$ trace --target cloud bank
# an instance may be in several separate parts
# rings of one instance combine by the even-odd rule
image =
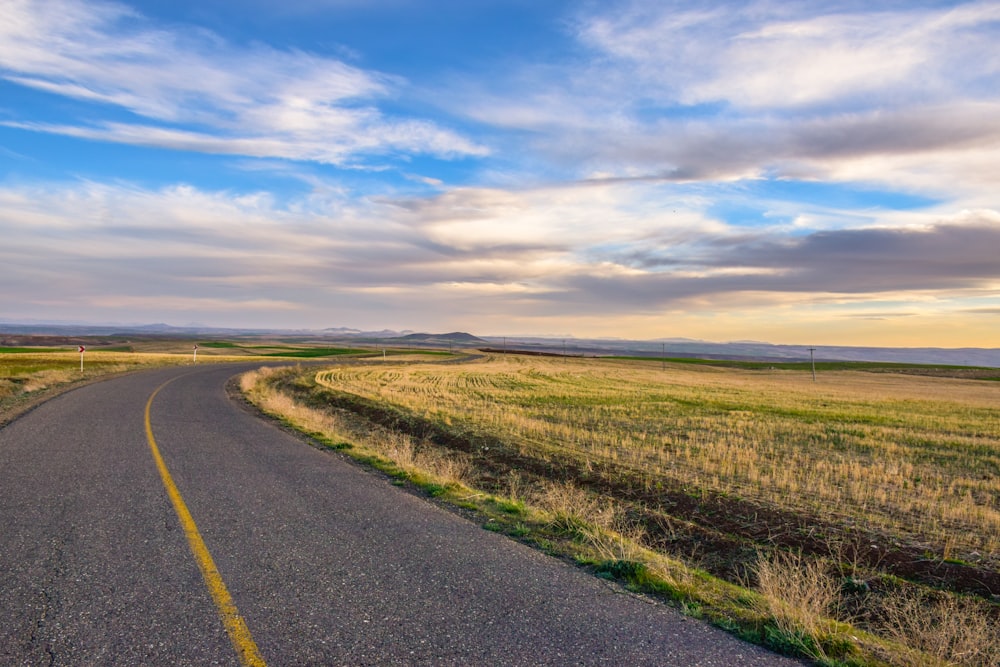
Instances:
[[[364,43],[320,51],[237,38],[195,26],[153,21],[137,4],[10,0],[0,30],[0,80],[30,101],[3,105],[0,136],[23,140],[0,153],[12,165],[34,158],[23,136],[144,147],[151,160],[237,155],[212,179],[134,178],[125,166],[112,178],[74,174],[32,180],[10,170],[0,184],[0,255],[4,284],[0,312],[32,317],[90,313],[94,319],[202,320],[216,314],[221,324],[257,326],[350,326],[533,332],[578,329],[580,334],[687,335],[713,338],[723,321],[734,338],[816,335],[815,343],[904,339],[903,326],[964,344],[988,344],[1000,301],[1000,29],[1000,4],[993,2],[684,3],[627,1],[572,6],[550,24],[571,47],[543,56],[507,53],[485,66],[470,59],[412,78],[360,66],[334,54],[364,50]],[[274,20],[305,16],[310,12],[274,12]],[[311,13],[342,10],[337,2]]]
[[[318,327],[336,308],[413,311],[426,307],[430,325],[450,303],[462,317],[470,310],[526,320],[541,313],[593,317],[641,312],[710,311],[720,303],[764,306],[832,300],[855,303],[917,294],[924,300],[994,298],[1000,285],[1000,215],[976,210],[932,224],[901,228],[847,229],[804,233],[790,226],[749,231],[692,213],[655,215],[635,201],[659,201],[663,184],[613,184],[540,189],[516,193],[478,189],[451,191],[434,198],[372,201],[363,206],[347,204],[335,220],[315,211],[280,208],[267,196],[238,196],[183,187],[156,191],[89,185],[55,191],[0,189],[1,262],[12,279],[0,305],[7,312],[26,305],[92,307],[94,312],[178,310],[193,318],[197,312],[240,311],[266,318],[280,318],[292,313]]]

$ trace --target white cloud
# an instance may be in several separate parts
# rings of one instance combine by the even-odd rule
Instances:
[[[237,47],[206,31],[153,28],[132,10],[117,4],[60,0],[43,3],[15,0],[4,6],[5,19],[0,26],[0,75],[13,83],[72,98],[114,106],[154,122],[103,122],[83,124],[46,124],[22,120],[9,124],[36,130],[100,140],[204,152],[298,159],[341,164],[359,156],[397,152],[431,154],[445,157],[487,154],[485,147],[429,121],[388,118],[376,105],[400,82],[393,77],[299,51],[283,51],[264,46]]]
[[[844,2],[831,4],[754,2],[748,4],[704,3],[694,10],[686,3],[637,3],[623,11],[603,12],[582,18],[577,31],[581,39],[611,59],[614,67],[628,68],[632,86],[653,87],[646,94],[665,102],[688,104],[725,101],[738,107],[784,108],[829,103],[841,108],[926,99],[939,99],[984,78],[995,80],[1000,70],[1000,58],[993,54],[1000,8],[995,2],[977,2],[941,7],[881,8],[878,3],[864,6]]]
[[[487,188],[455,188],[437,196],[393,201],[388,203],[402,211],[396,217],[420,230],[426,240],[445,250],[448,256],[490,258],[516,257],[523,266],[537,266],[537,273],[565,271],[565,265],[592,261],[583,256],[599,255],[609,248],[668,241],[680,244],[708,235],[727,233],[724,225],[701,215],[692,205],[705,205],[705,201],[665,186],[647,183],[599,182],[514,190]]]
[[[586,50],[563,63],[529,63],[484,91],[483,84],[469,85],[457,103],[470,118],[518,132],[514,149],[527,156],[521,164],[532,173],[647,179],[714,184],[752,179],[793,179],[871,185],[957,201],[957,206],[996,205],[1000,143],[1000,50],[1000,4],[993,2],[950,4],[861,3],[846,0],[830,3],[726,3],[638,2],[595,5],[579,15],[572,32]]]

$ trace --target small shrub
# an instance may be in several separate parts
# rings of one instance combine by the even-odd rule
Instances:
[[[17,385],[9,380],[0,379],[0,399],[6,398],[14,395],[18,390]]]
[[[345,450],[350,449],[354,446],[350,443],[341,441],[341,442],[334,443],[327,445],[329,449],[338,450]]]
[[[597,497],[570,483],[546,481],[533,493],[532,502],[549,514],[551,526],[560,531],[579,537],[587,537],[594,527],[608,527],[613,513],[612,509],[603,505]]]
[[[648,569],[646,565],[640,562],[624,560],[615,560],[602,563],[596,568],[597,574],[607,577],[631,581],[647,575]]]
[[[22,386],[22,390],[26,393],[41,390],[56,385],[67,383],[79,375],[73,371],[55,370],[47,370],[38,372],[29,376]]]
[[[506,490],[505,495],[514,501],[523,503],[530,496],[529,486],[520,473],[515,470],[511,470],[508,474],[506,484]]]
[[[603,524],[586,530],[586,537],[591,544],[604,559],[623,562],[640,561],[644,558],[642,543],[646,536],[645,529],[639,524],[631,522],[619,511],[614,508],[610,508],[601,515]]]
[[[826,657],[822,642],[831,634],[830,612],[837,606],[840,595],[840,582],[829,574],[820,562],[803,558],[800,553],[776,552],[768,557],[761,556],[754,567],[757,583],[757,588],[761,595],[758,603],[760,612],[773,618],[776,626],[768,637],[768,643],[777,648],[818,658]]]
[[[975,667],[996,667],[1000,662],[1000,633],[983,603],[969,599],[962,599],[949,595],[934,595],[924,592],[900,592],[882,600],[880,607],[882,619],[878,633],[904,646],[915,649],[902,665],[922,665],[920,652],[934,656],[947,664]]]
[[[445,486],[466,484],[472,475],[473,467],[467,456],[452,452],[446,453],[432,448],[432,446],[425,445],[425,447],[414,454],[414,465],[419,469],[432,476],[441,484]]]

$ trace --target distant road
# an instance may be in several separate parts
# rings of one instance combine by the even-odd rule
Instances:
[[[501,665],[798,665],[638,597],[429,504],[330,453],[321,452],[242,410],[226,398],[224,384],[241,366],[203,365],[143,372],[82,387],[47,402],[0,430],[0,665]],[[234,643],[220,613],[219,592],[207,584],[191,546],[193,532],[213,562],[232,608],[226,613],[242,621],[249,637]],[[155,462],[147,431],[148,426],[173,486],[196,526],[184,529]]]

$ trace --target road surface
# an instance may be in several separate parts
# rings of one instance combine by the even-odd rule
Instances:
[[[240,369],[231,365],[205,365],[142,372],[82,387],[45,403],[0,430],[0,665],[691,665],[798,665],[658,604],[654,604],[423,501],[331,453],[320,451],[241,409],[227,398],[224,383]],[[178,514],[178,502],[188,514],[190,525]]]

